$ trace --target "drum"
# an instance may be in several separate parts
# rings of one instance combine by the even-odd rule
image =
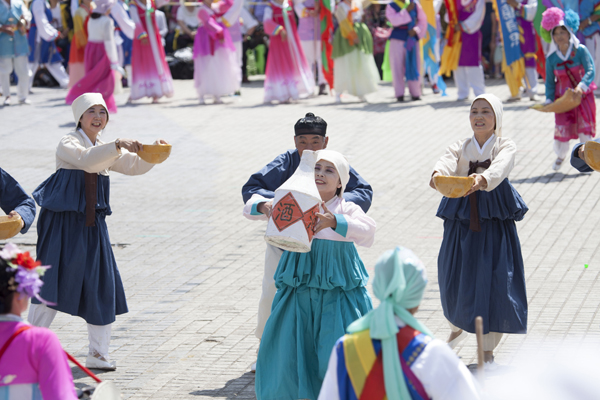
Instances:
[[[317,161],[317,153],[309,150],[304,150],[302,156],[300,164],[294,174],[280,187],[275,192],[271,215],[269,219],[265,237],[267,243],[284,250],[295,252],[309,252],[310,250],[318,213],[320,209],[321,198],[315,182],[314,168]]]

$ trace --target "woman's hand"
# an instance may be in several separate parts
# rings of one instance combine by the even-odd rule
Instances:
[[[24,222],[22,218],[17,212],[13,210],[8,215],[9,218],[12,218],[18,216],[21,220],[21,228],[22,230],[24,226]]]
[[[475,180],[470,190],[466,193],[464,197],[466,197],[475,192],[479,190],[484,190],[486,189],[488,185],[487,181],[483,175],[479,174],[472,174],[469,176],[475,178]]]
[[[271,200],[272,201],[263,202],[259,203],[257,207],[257,211],[265,215],[269,218],[271,216],[273,201]]]
[[[157,140],[152,144],[157,145],[166,145],[170,144],[165,140],[163,139],[159,139]]]
[[[120,139],[120,148],[124,148],[130,152],[135,153],[136,153],[144,148],[143,147],[142,143],[136,140],[130,139]]]
[[[429,185],[431,188],[436,189],[436,187],[434,181],[434,177],[435,177],[441,174],[440,173],[436,171],[435,171],[431,177]]]
[[[581,87],[579,86],[577,86],[574,90],[575,94],[580,95],[578,96],[582,96],[583,95],[583,91]]]
[[[329,211],[324,202],[321,203],[324,211],[324,214],[318,213],[315,215],[320,219],[315,226],[315,234],[324,229],[329,227],[333,229],[337,228],[337,221],[334,214]]]

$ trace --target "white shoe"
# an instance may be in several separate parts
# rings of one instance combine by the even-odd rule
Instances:
[[[216,96],[215,97],[214,104],[223,104],[223,102],[220,97]]]
[[[335,102],[336,104],[340,104],[342,102],[341,99],[341,95],[336,95]]]
[[[28,99],[22,99],[24,100],[19,100],[19,104],[24,105],[30,105],[32,104],[30,100]]]
[[[498,369],[498,364],[493,360],[490,362],[484,362],[484,371],[487,372],[492,372]]]
[[[99,354],[92,355],[90,353],[87,357],[85,366],[88,368],[106,370],[112,371],[116,370],[116,362],[108,360]]]
[[[256,365],[257,363],[255,362],[251,364],[250,367],[250,371],[253,373],[257,372],[256,371]]]
[[[557,158],[552,166],[552,168],[554,171],[558,171],[561,167],[564,161],[563,159]]]
[[[365,96],[359,96],[359,100],[362,102],[367,102],[367,100]]]
[[[462,340],[466,339],[468,335],[466,331],[463,330],[456,338],[449,342],[448,343],[449,347],[452,349],[454,349]]]
[[[11,99],[9,95],[8,97],[6,97],[3,103],[4,106],[10,106],[11,104]]]

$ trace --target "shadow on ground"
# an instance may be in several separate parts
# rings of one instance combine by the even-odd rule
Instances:
[[[196,396],[219,397],[224,397],[227,399],[255,399],[255,390],[254,388],[255,374],[251,372],[248,372],[240,377],[228,381],[222,388],[210,390],[202,390],[191,392],[189,394]]]

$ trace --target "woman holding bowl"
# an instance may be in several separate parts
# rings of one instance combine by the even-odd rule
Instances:
[[[117,369],[115,362],[111,362],[108,354],[112,323],[118,315],[128,312],[123,285],[112,250],[105,219],[111,212],[109,201],[110,182],[109,170],[129,175],[139,175],[147,172],[154,166],[140,158],[136,153],[143,148],[139,141],[131,139],[119,139],[106,143],[100,140],[100,136],[109,119],[107,107],[100,93],[85,93],[73,101],[72,107],[77,129],[62,138],[56,150],[56,172],[34,191],[33,196],[41,209],[37,225],[38,239],[36,248],[38,260],[53,266],[43,277],[44,283],[40,297],[57,305],[47,306],[33,298],[28,318],[33,325],[49,327],[57,311],[81,317],[88,323],[89,349],[86,367],[111,370]],[[168,144],[163,140],[159,140],[154,144]]]
[[[475,318],[482,315],[484,330],[484,356],[487,368],[495,366],[493,352],[504,333],[527,333],[527,302],[523,261],[515,221],[521,221],[528,208],[508,179],[514,164],[516,145],[511,139],[502,137],[502,119],[503,109],[500,99],[491,94],[482,94],[473,101],[470,111],[470,121],[474,136],[459,141],[450,146],[442,158],[436,163],[430,184],[435,189],[434,179],[437,175],[463,177],[473,177],[474,181],[469,191],[461,198],[443,198],[436,215],[444,220],[444,236],[438,259],[438,277],[443,310],[452,330],[448,342],[452,348],[466,336],[466,332],[475,333]]]

